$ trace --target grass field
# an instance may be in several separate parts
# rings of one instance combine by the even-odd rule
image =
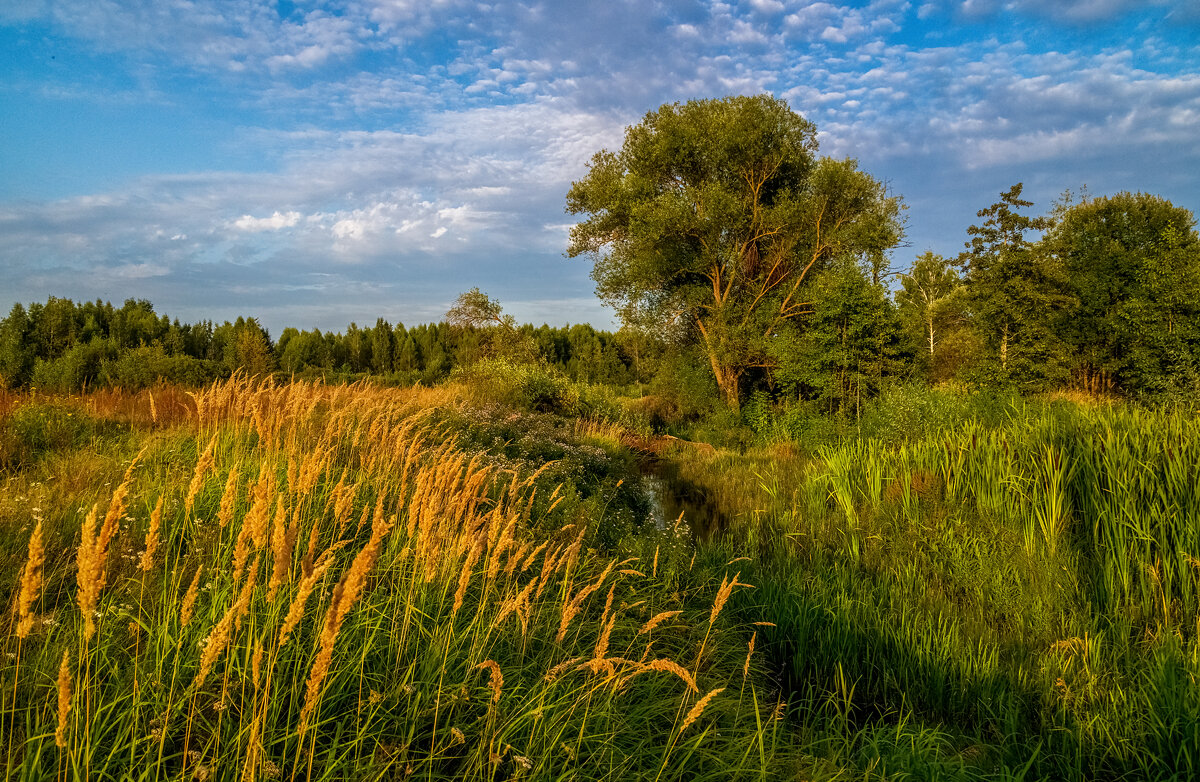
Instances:
[[[978,411],[938,412],[945,426],[890,426],[844,436],[797,440],[781,428],[736,451],[661,440],[653,470],[686,514],[680,523],[655,524],[643,483],[645,434],[610,394],[525,383],[514,391],[465,378],[431,390],[260,383],[238,378],[190,396],[174,389],[68,398],[2,397],[0,408],[0,597],[10,609],[0,669],[0,738],[10,779],[1191,779],[1200,750],[1200,427],[1191,413],[1061,403]]]

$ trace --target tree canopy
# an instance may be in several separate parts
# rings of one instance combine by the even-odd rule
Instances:
[[[1155,195],[1123,193],[1108,197],[1088,198],[1059,206],[1054,225],[1042,242],[1044,253],[1056,259],[1066,274],[1073,303],[1061,336],[1074,355],[1075,384],[1093,391],[1119,390],[1136,394],[1159,393],[1194,386],[1200,376],[1200,243],[1191,212]]]
[[[664,105],[627,130],[620,151],[601,150],[592,158],[587,175],[572,185],[567,197],[567,211],[585,218],[571,229],[569,256],[591,255],[598,295],[625,320],[650,316],[683,340],[698,344],[706,355],[726,404],[738,407],[742,377],[750,368],[774,369],[772,342],[781,326],[815,310],[805,284],[813,272],[827,268],[835,258],[848,258],[880,269],[886,252],[901,239],[900,201],[851,161],[817,157],[816,127],[779,99],[760,94]]]

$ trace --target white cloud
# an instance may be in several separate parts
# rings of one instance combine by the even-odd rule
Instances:
[[[247,214],[234,221],[233,226],[241,231],[250,232],[274,231],[295,226],[300,219],[300,212],[290,211],[283,213],[275,210],[271,216],[263,218],[257,218]]]

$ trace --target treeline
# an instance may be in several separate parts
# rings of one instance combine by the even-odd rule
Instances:
[[[1200,245],[1192,213],[1154,195],[1124,193],[1104,198],[1064,199],[1045,216],[1029,216],[1018,184],[977,214],[984,220],[967,230],[966,250],[953,259],[925,252],[904,272],[893,275],[875,258],[841,254],[808,278],[794,299],[805,302],[803,315],[771,328],[755,347],[757,357],[739,380],[738,397],[776,404],[807,403],[827,412],[852,412],[896,381],[1009,389],[1029,394],[1065,388],[1144,399],[1200,396]],[[45,304],[15,305],[0,325],[0,385],[72,392],[99,384],[139,389],[161,381],[198,385],[240,370],[341,380],[370,374],[392,384],[435,383],[487,356],[546,363],[576,381],[617,385],[642,384],[676,416],[703,415],[722,397],[701,340],[652,316],[640,323],[635,312],[623,312],[624,326],[615,335],[583,324],[566,327],[518,325],[478,289],[462,296],[444,322],[407,327],[380,319],[370,328],[352,324],[343,333],[286,328],[275,342],[254,318],[187,324],[156,314],[150,302],[130,299],[123,306],[50,297]]]
[[[836,260],[806,287],[811,312],[777,336],[770,363],[743,389],[818,401],[841,411],[877,393],[889,378],[921,379],[933,385],[952,382],[974,387],[1005,388],[1027,394],[1066,389],[1144,399],[1200,395],[1200,245],[1192,213],[1154,195],[1122,193],[1111,197],[1074,199],[1068,194],[1045,216],[1030,216],[1018,183],[977,215],[984,220],[968,229],[964,252],[950,259],[926,251],[899,277],[899,285],[891,292],[877,266],[850,258]]]
[[[185,323],[156,313],[150,301],[129,299],[120,308],[103,301],[76,303],[69,299],[52,297],[44,303],[15,304],[0,326],[0,386],[70,392],[100,385],[137,389],[165,381],[197,386],[242,370],[251,374],[277,373],[347,379],[371,373],[396,384],[434,383],[444,379],[457,367],[472,364],[491,350],[488,330],[437,323],[407,327],[379,319],[373,327],[361,328],[352,323],[344,333],[286,328],[275,342],[254,317],[239,317],[236,321]],[[558,328],[523,326],[518,330],[543,358],[576,381],[624,385],[633,381],[630,365],[613,335],[584,324]]]

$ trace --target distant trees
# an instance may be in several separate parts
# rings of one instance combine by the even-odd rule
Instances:
[[[1041,390],[1060,383],[1066,378],[1067,370],[1056,327],[1068,302],[1061,266],[1032,242],[1027,233],[1047,229],[1051,222],[1043,217],[1030,217],[1020,212],[1033,204],[1021,198],[1022,184],[1018,183],[1002,194],[999,201],[977,213],[986,221],[967,229],[971,238],[959,259],[965,271],[966,298],[976,330],[983,340],[984,349],[977,368],[985,382],[1017,385],[1027,390]]]
[[[1031,393],[1068,387],[1151,399],[1175,396],[1200,400],[1200,243],[1193,214],[1159,197],[1140,193],[1063,200],[1045,216],[1035,216],[1018,183],[981,211],[962,255],[952,260],[926,251],[888,288],[883,254],[898,235],[894,201],[848,161],[768,158],[804,170],[778,182],[752,165],[722,179],[714,161],[685,163],[705,148],[688,134],[711,130],[725,134],[712,153],[719,161],[753,161],[746,151],[724,149],[735,140],[766,154],[786,143],[762,138],[774,120],[803,139],[807,125],[771,102],[715,102],[699,107],[666,107],[634,129],[620,155],[601,153],[571,192],[577,206],[598,208],[573,233],[573,250],[598,253],[596,277],[611,302],[620,304],[624,325],[616,335],[582,323],[563,327],[520,325],[478,287],[461,295],[442,322],[408,327],[379,318],[368,328],[351,323],[344,332],[285,328],[276,343],[255,318],[188,324],[157,314],[148,300],[77,302],[60,298],[14,306],[0,322],[0,387],[74,391],[103,384],[135,388],[166,381],[197,385],[238,372],[346,379],[372,374],[391,384],[437,383],[459,368],[490,356],[544,363],[581,382],[636,386],[650,395],[645,408],[683,417],[706,415],[725,403],[726,415],[737,415],[741,394],[752,391],[756,403],[803,401],[825,411],[854,411],[896,377],[1008,387]],[[727,235],[708,223],[711,208],[732,221]],[[654,140],[684,158],[673,167],[649,144]],[[798,231],[785,249],[762,231]],[[756,204],[763,214],[740,221],[738,209]],[[728,124],[747,115],[756,126],[742,132]],[[686,226],[664,236],[671,224],[666,215],[682,216]],[[744,192],[746,181],[759,182],[760,197]]]
[[[943,380],[953,376],[988,385],[1008,385],[1030,392],[1062,387],[1139,396],[1200,391],[1200,245],[1192,213],[1154,195],[1125,193],[1075,201],[1068,196],[1046,216],[1030,217],[1022,212],[1033,204],[1021,198],[1021,183],[1002,193],[999,201],[977,213],[985,221],[968,229],[969,240],[957,263],[964,271],[961,281],[949,263],[927,252],[902,277],[896,300],[911,339],[919,328],[927,342],[931,380]],[[938,333],[953,335],[953,345],[939,342]]]
[[[410,328],[378,318],[373,327],[363,328],[353,323],[342,333],[285,328],[275,344],[255,317],[239,317],[234,322],[186,324],[157,315],[149,301],[129,300],[121,309],[104,302],[77,304],[68,299],[51,299],[47,303],[15,304],[7,317],[0,321],[0,387],[74,391],[101,384],[137,388],[164,381],[198,385],[237,371],[260,375],[279,371],[290,375],[344,378],[373,374],[397,383],[434,383],[447,378],[453,369],[480,359],[495,339],[506,356],[524,360],[537,354],[572,378],[598,383],[626,384],[635,380],[631,360],[614,335],[584,324],[562,327],[515,325],[498,340],[489,328],[465,324],[423,324]],[[513,346],[524,346],[514,354]]]
[[[950,260],[931,252],[926,252],[917,258],[910,270],[900,275],[901,287],[895,295],[899,318],[905,325],[912,338],[915,357],[929,379],[935,382],[951,377],[960,364],[956,342],[961,343],[961,335],[966,322],[965,302],[963,282]]]

